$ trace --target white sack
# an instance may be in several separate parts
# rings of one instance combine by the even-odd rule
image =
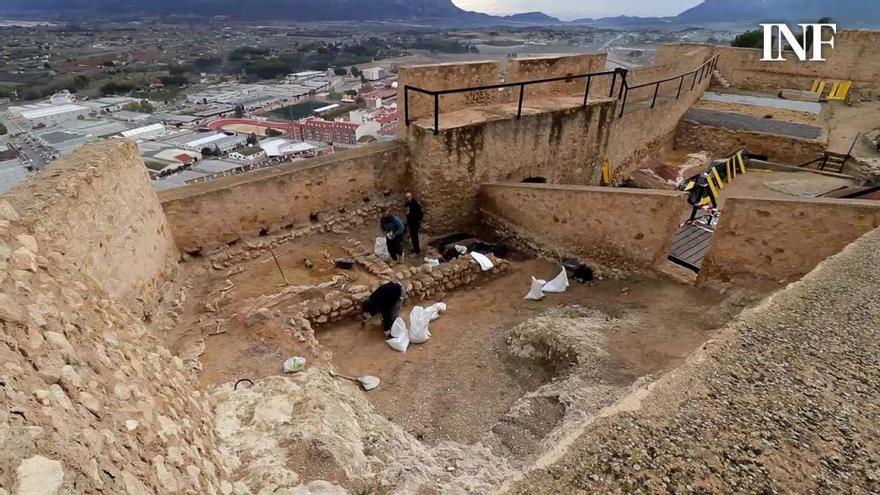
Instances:
[[[542,292],[549,293],[561,293],[566,291],[569,285],[566,269],[562,268],[560,274],[550,281],[545,284],[542,289]]]
[[[387,247],[387,240],[384,236],[380,236],[375,239],[374,248],[374,253],[380,260],[388,262],[391,258],[390,253]]]
[[[446,304],[442,303],[437,303],[427,307],[416,306],[412,308],[410,319],[409,338],[411,343],[416,344],[420,344],[426,342],[431,336],[429,328],[430,322],[438,318],[440,313],[446,310]]]
[[[482,271],[487,271],[493,269],[494,265],[490,259],[486,256],[480,253],[476,252],[471,252],[470,255],[480,266]]]
[[[532,282],[530,290],[524,299],[535,300],[541,300],[544,296],[542,289],[547,282],[543,280],[537,279],[531,277]]]
[[[395,350],[405,353],[410,343],[409,332],[402,318],[398,317],[395,321],[390,332],[391,338],[386,340],[386,343]]]

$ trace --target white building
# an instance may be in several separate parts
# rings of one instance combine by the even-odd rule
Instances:
[[[233,159],[251,162],[264,158],[267,156],[266,152],[261,148],[257,146],[248,146],[229,153],[228,157]]]
[[[259,146],[263,149],[267,156],[271,158],[293,155],[300,155],[312,153],[318,148],[305,142],[299,142],[283,138],[275,138],[273,139],[267,139],[259,142]]]
[[[244,135],[234,135],[230,136],[222,133],[204,133],[198,135],[197,139],[186,142],[182,144],[182,148],[196,151],[200,151],[205,148],[216,149],[224,153],[229,152],[247,143],[247,137]]]
[[[41,125],[46,126],[54,125],[87,116],[90,110],[88,107],[75,104],[63,104],[61,105],[30,105],[9,110],[17,113],[28,125],[33,126]]]
[[[381,67],[371,67],[373,68],[368,68],[361,71],[364,78],[369,81],[376,81],[382,79],[385,75],[385,70]]]

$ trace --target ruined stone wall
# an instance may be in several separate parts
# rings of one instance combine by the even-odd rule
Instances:
[[[175,270],[178,256],[170,232],[137,147],[132,141],[108,140],[80,148],[71,155],[52,163],[46,172],[16,188],[6,198],[21,215],[24,222],[47,252],[59,252],[86,275],[93,278],[113,297],[140,312],[149,313],[161,295],[162,285]]]
[[[291,226],[320,221],[322,217],[345,208],[349,211],[369,205],[386,194],[403,191],[408,185],[407,149],[402,142],[390,142],[370,145],[357,149],[271,169],[265,169],[174,189],[160,193],[160,199],[177,245],[182,251],[207,253],[238,241],[282,230]]]
[[[733,197],[726,200],[724,211],[702,264],[697,283],[703,285],[722,284],[747,285],[757,280],[784,283],[794,281],[810,271],[824,259],[838,252],[851,242],[880,225],[880,204],[874,201],[822,199],[766,199]]]
[[[530,81],[572,75],[600,72],[605,70],[607,54],[603,53],[583,54],[549,57],[536,57],[514,58],[508,61],[506,82]],[[586,87],[586,78],[563,81],[526,86],[525,98],[548,96],[572,96],[583,95]],[[609,75],[591,81],[590,95],[603,95],[607,96],[610,82]],[[518,97],[518,88],[512,96]]]
[[[512,240],[521,246],[552,257],[572,256],[582,258],[608,271],[625,271],[654,267],[666,260],[674,233],[688,209],[684,193],[677,192],[543,184],[489,184],[482,187],[480,195],[480,210],[484,221],[504,237]]]
[[[717,47],[721,55],[718,68],[722,74],[735,88],[751,90],[776,92],[781,89],[809,89],[814,79],[836,80],[853,79],[855,88],[880,89],[880,60],[877,56],[877,48],[880,44],[880,31],[839,31],[835,38],[835,48],[824,47],[823,52],[826,62],[800,62],[793,54],[789,54],[787,62],[761,62],[762,50],[730,47]]]
[[[743,146],[747,146],[750,153],[767,156],[770,161],[795,165],[803,164],[822,156],[826,145],[820,140],[801,139],[795,137],[726,129],[696,123],[683,118],[679,123],[675,132],[674,143],[674,148],[692,151],[705,150],[712,156],[719,157],[728,155],[733,151]]]
[[[415,125],[410,127],[408,139],[411,154],[413,185],[426,206],[426,216],[433,226],[442,229],[466,228],[476,222],[478,189],[483,182],[518,181],[524,178],[539,176],[555,183],[589,184],[598,182],[614,107],[612,99],[593,101],[585,108],[578,101],[572,105],[553,109],[531,110],[518,120],[508,116],[444,129],[436,137],[432,131]]]
[[[126,300],[125,292],[106,275],[131,271],[129,286],[137,282],[153,261],[143,256],[163,258],[168,247],[159,249],[160,227],[145,211],[162,218],[133,145],[124,141],[91,145],[38,174],[0,200],[0,444],[0,493],[27,495],[44,494],[75,494],[231,493],[230,474],[216,448],[210,397],[195,388],[181,361],[164,348]],[[96,250],[116,248],[107,254],[105,272],[83,260],[79,242]],[[150,248],[149,256],[141,251],[138,241]],[[79,222],[80,231],[65,222]]]
[[[398,99],[402,113],[404,104],[403,87],[410,86],[430,90],[438,90],[482,86],[498,84],[501,78],[500,62],[495,61],[479,61],[475,62],[461,62],[438,64],[402,66],[399,69],[399,95]],[[445,95],[440,97],[441,112],[449,112],[475,105],[495,102],[498,96],[496,91],[478,91]],[[432,96],[410,91],[408,103],[410,120],[416,120],[433,115],[434,102]]]

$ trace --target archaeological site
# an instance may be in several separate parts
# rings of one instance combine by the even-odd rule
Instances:
[[[760,62],[760,50],[696,44],[660,45],[651,66],[608,70],[605,53],[400,67],[400,132],[394,140],[155,193],[134,142],[111,138],[80,147],[0,198],[0,494],[189,494],[256,495],[696,493],[880,493],[880,223],[880,31],[840,31],[826,62]],[[424,207],[423,252],[393,263],[384,254],[379,219],[387,210],[401,216],[408,190]],[[391,281],[407,293],[396,325],[386,338],[378,317],[365,321],[361,310],[373,291]],[[419,320],[435,303],[429,337],[415,338]],[[364,375],[379,378],[379,386],[360,386]]]

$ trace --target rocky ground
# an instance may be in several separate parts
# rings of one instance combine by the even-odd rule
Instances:
[[[880,387],[880,341],[876,338],[880,322],[880,309],[876,297],[876,281],[880,271],[880,233],[874,230],[810,274],[755,309],[746,312],[689,364],[660,381],[633,412],[622,412],[596,421],[561,458],[509,485],[509,494],[555,493],[877,493],[880,488]]]

